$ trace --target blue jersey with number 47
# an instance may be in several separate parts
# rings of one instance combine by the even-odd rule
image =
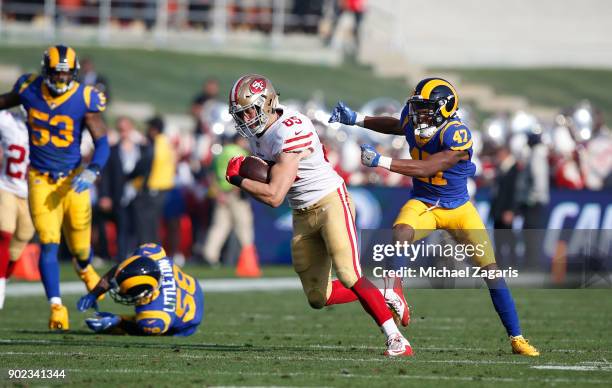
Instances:
[[[84,86],[75,81],[69,90],[58,96],[52,95],[44,82],[43,77],[35,74],[25,74],[18,79],[14,86],[13,91],[19,95],[20,101],[27,113],[28,118],[27,123],[30,141],[30,165],[38,171],[56,173],[65,173],[78,167],[81,161],[81,155],[80,148],[83,129],[85,125],[84,118],[87,112],[100,112],[105,110],[106,99],[103,93],[90,86]]]
[[[468,152],[470,160],[462,160],[448,170],[437,172],[434,176],[426,178],[413,178],[413,185],[412,198],[431,204],[436,204],[441,207],[451,209],[459,207],[469,200],[469,196],[467,188],[467,178],[475,175],[475,165],[471,162],[472,152],[472,136],[470,130],[457,118],[453,117],[440,127],[431,138],[422,138],[416,134],[412,121],[408,115],[407,105],[402,112],[400,119],[410,150],[411,155],[414,160],[425,160],[432,154],[447,150],[459,151],[464,150]]]

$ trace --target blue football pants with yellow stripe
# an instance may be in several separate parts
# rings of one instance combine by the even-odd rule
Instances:
[[[54,180],[48,175],[31,168],[28,175],[30,212],[42,246],[39,266],[44,287],[48,298],[59,297],[59,266],[57,254],[62,233],[71,253],[76,259],[79,267],[85,268],[91,259],[91,222],[92,216],[89,190],[77,194],[71,187],[72,178],[80,171],[75,169],[70,175]]]

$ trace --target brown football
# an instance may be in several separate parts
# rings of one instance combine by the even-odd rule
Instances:
[[[267,162],[260,158],[255,156],[249,156],[244,159],[241,165],[239,171],[239,175],[245,178],[257,181],[263,183],[269,183],[269,175],[270,167]]]

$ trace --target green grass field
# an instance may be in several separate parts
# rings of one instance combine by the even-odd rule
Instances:
[[[221,87],[221,96],[224,101],[236,79],[247,73],[261,73],[272,79],[277,90],[283,99],[296,98],[305,101],[311,98],[316,90],[322,93],[326,103],[331,106],[340,98],[355,106],[359,106],[370,99],[383,96],[388,96],[403,100],[409,92],[408,86],[402,80],[377,78],[367,67],[348,64],[340,68],[210,55],[189,54],[166,51],[136,50],[76,47],[79,57],[92,57],[97,66],[97,70],[109,79],[112,97],[125,101],[152,103],[159,112],[187,112],[192,99],[200,90],[202,82],[208,77],[215,77],[219,79]],[[34,47],[22,47],[0,46],[1,57],[0,63],[19,65],[25,70],[38,72],[44,46]]]
[[[206,315],[200,330],[190,338],[155,338],[95,335],[88,331],[82,320],[88,315],[71,310],[71,331],[65,335],[46,331],[47,305],[43,297],[10,297],[0,315],[0,385],[19,384],[26,386],[65,384],[76,386],[197,386],[214,385],[247,386],[253,385],[296,386],[453,386],[580,386],[611,385],[612,376],[610,323],[612,319],[612,301],[609,290],[515,290],[515,297],[525,333],[542,351],[542,356],[534,359],[512,355],[502,329],[494,313],[486,290],[416,290],[407,292],[410,304],[414,305],[412,322],[406,333],[417,353],[413,358],[388,359],[380,355],[384,347],[382,336],[358,304],[342,305],[318,311],[310,309],[300,291],[231,293],[210,293],[206,295]],[[64,369],[66,374],[65,380],[7,380],[8,369]],[[100,309],[121,312],[128,311],[105,299]],[[77,296],[64,297],[68,306],[74,306]]]
[[[218,78],[221,83],[221,93],[224,97],[234,81],[241,75],[254,72],[266,75],[272,79],[283,99],[292,98],[308,100],[316,90],[322,92],[326,105],[331,106],[340,98],[356,108],[372,98],[387,96],[404,101],[412,88],[401,80],[376,77],[369,68],[348,63],[340,67],[318,66],[211,55],[190,54],[159,50],[134,50],[87,47],[76,47],[80,56],[93,58],[99,71],[109,79],[113,98],[124,101],[151,103],[160,113],[185,113],[193,96],[199,91],[200,85],[205,78],[211,76]],[[612,122],[612,96],[609,92],[609,86],[612,82],[612,70],[602,69],[567,69],[532,68],[524,69],[500,68],[479,68],[461,69],[431,69],[432,76],[440,71],[458,73],[464,81],[481,83],[492,86],[497,92],[527,97],[530,102],[559,109],[576,103],[587,98],[604,111],[608,122]],[[26,71],[39,71],[40,59],[45,46],[21,47],[0,45],[0,64],[18,65]]]
[[[549,107],[565,108],[573,105],[584,99],[590,100],[593,104],[604,112],[608,124],[612,123],[612,95],[608,90],[612,82],[612,71],[608,69],[535,68],[518,69],[508,68],[481,68],[453,69],[442,69],[446,72],[452,72],[460,75],[463,81],[480,83],[493,87],[497,93],[514,95],[527,97],[531,103]]]

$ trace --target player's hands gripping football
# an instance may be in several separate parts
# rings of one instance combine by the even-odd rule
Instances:
[[[226,180],[230,183],[239,187],[240,187],[241,183],[244,178],[239,175],[240,167],[246,156],[236,156],[231,158],[227,165],[226,174]]]
[[[378,166],[381,155],[372,145],[367,144],[363,144],[360,148],[361,148],[361,160],[363,165],[370,167],[376,167]]]
[[[338,122],[347,125],[355,125],[357,117],[357,113],[352,110],[346,105],[341,101],[339,101],[333,110],[330,119],[327,121],[330,123]]]
[[[98,173],[90,168],[86,168],[77,176],[73,179],[72,184],[73,189],[78,193],[85,191],[91,188],[96,180]]]

